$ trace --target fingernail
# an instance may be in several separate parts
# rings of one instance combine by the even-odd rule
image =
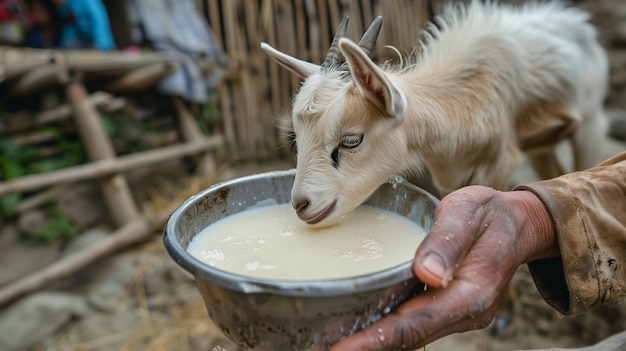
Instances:
[[[443,260],[438,254],[430,252],[425,258],[422,262],[423,267],[429,272],[433,275],[437,277],[442,281],[444,280],[444,276],[446,271],[446,268]]]

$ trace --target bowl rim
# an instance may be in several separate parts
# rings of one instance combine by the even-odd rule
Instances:
[[[404,282],[406,284],[419,282],[412,269],[413,260],[379,271],[359,276],[321,280],[276,280],[246,276],[233,273],[210,266],[189,254],[179,241],[175,233],[179,222],[188,208],[218,189],[273,176],[278,177],[295,176],[295,169],[263,172],[243,176],[213,184],[182,202],[171,214],[163,230],[163,242],[166,250],[176,263],[193,275],[195,279],[224,288],[245,293],[266,293],[285,296],[316,297],[350,295],[380,289]],[[389,180],[394,186],[401,185],[414,188],[436,204],[439,200],[425,190],[410,183],[401,177],[395,177]]]

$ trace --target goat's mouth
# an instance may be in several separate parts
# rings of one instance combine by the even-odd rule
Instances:
[[[311,216],[307,216],[299,213],[298,215],[300,219],[307,223],[307,224],[312,225],[316,224],[320,222],[330,215],[335,209],[337,201],[338,200],[334,200],[331,204],[321,211]]]

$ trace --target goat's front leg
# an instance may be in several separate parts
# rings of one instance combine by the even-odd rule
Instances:
[[[558,159],[554,148],[545,148],[547,149],[537,150],[527,154],[529,161],[537,175],[541,180],[550,179],[565,174],[565,170]]]
[[[572,148],[574,152],[574,170],[578,171],[590,168],[597,165],[605,159],[604,148],[605,140],[607,136],[608,121],[603,109],[599,109],[596,114],[582,120],[584,121],[579,125],[571,139]]]

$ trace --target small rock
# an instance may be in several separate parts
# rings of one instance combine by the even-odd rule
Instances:
[[[106,230],[99,228],[94,228],[84,232],[71,241],[67,248],[63,251],[63,255],[66,256],[79,252],[87,248],[97,244],[99,242],[109,237],[111,235]]]
[[[164,258],[157,260],[153,265],[146,268],[143,278],[146,294],[150,295],[162,292],[173,294],[176,288],[180,285],[193,282],[192,278],[176,264],[176,262],[170,259]]]
[[[16,226],[9,223],[3,223],[0,226],[0,248],[7,247],[13,245],[19,241],[19,234],[18,230]]]
[[[57,260],[60,255],[58,245],[54,243],[42,244],[32,244],[26,243],[20,240],[17,228],[11,225],[1,225],[0,230],[0,266],[3,267],[0,271],[0,286],[46,266]]]
[[[91,306],[99,310],[109,312],[115,309],[130,303],[132,294],[129,290],[129,286],[136,270],[137,264],[134,258],[127,256],[122,256],[115,259],[116,260],[109,259],[107,265],[101,265],[97,272],[93,272],[92,280],[88,283],[94,288],[88,294],[87,299]]]
[[[68,187],[68,190],[59,195],[57,203],[61,211],[67,218],[78,226],[82,228],[90,226],[103,217],[106,212],[98,189],[94,184],[88,183],[84,183],[73,187]]]
[[[90,351],[117,351],[121,349],[122,344],[128,340],[134,333],[137,327],[141,324],[142,320],[136,309],[122,309],[109,313],[95,313],[84,317],[77,323],[78,337],[82,342],[86,342],[107,337],[115,336],[110,343],[98,343],[89,348]]]
[[[126,287],[118,285],[114,283],[105,283],[98,286],[87,296],[90,306],[100,311],[106,312],[110,312],[123,306],[127,306],[131,304],[131,295]]]
[[[86,315],[88,311],[84,300],[80,295],[57,292],[38,292],[12,305],[0,314],[0,349],[7,351],[17,350],[30,346],[51,335],[67,324],[73,317]]]
[[[19,215],[17,222],[18,228],[23,235],[29,236],[33,236],[39,232],[40,230],[44,228],[47,222],[47,217],[43,210],[37,209],[33,209],[23,213]]]
[[[170,306],[179,304],[192,299],[196,299],[200,296],[198,292],[192,276],[178,266],[175,261],[168,257],[166,253],[162,252],[158,254],[155,253],[145,254],[140,257],[140,265],[145,267],[135,284],[141,284],[147,300],[148,308],[158,310],[166,309]]]
[[[94,276],[96,276],[102,271],[110,268],[113,264],[115,257],[104,258],[95,262],[76,271],[70,276],[55,283],[51,287],[57,290],[72,290],[78,287],[83,287],[90,286]],[[74,238],[69,244],[60,254],[65,257],[78,253],[87,248],[98,244],[110,235],[105,229],[95,228],[87,231]]]

